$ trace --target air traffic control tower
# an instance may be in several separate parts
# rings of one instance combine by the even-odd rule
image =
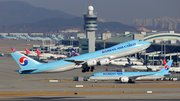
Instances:
[[[95,51],[95,32],[97,29],[97,14],[96,14],[92,11],[94,10],[93,6],[89,6],[88,9],[88,10],[87,14],[82,15],[84,16],[84,30],[86,30],[86,38],[90,40],[88,42],[89,44],[89,52],[91,52]]]

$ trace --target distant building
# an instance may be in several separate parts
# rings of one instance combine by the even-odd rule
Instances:
[[[80,39],[85,38],[86,38],[86,34],[84,33],[78,33],[77,36],[77,38],[82,38]]]
[[[83,38],[85,39],[79,39],[79,48],[80,54],[90,53],[89,52],[89,39],[87,38]]]
[[[25,36],[24,35],[29,34],[27,33],[9,33],[10,36],[16,36],[17,34]]]
[[[111,38],[111,35],[110,31],[108,31],[106,32],[101,34],[101,40],[107,40],[105,39]]]
[[[45,34],[41,33],[31,33],[30,36],[43,36]]]
[[[133,19],[133,24],[140,26],[150,26],[154,28],[167,29],[179,29],[180,27],[180,19],[176,19],[173,17],[161,17],[163,18],[155,19]]]

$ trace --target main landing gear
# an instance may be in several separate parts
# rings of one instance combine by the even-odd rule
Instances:
[[[88,72],[89,72],[89,69],[92,73],[94,69],[94,66],[90,66],[92,67],[83,67],[82,70],[83,73]]]

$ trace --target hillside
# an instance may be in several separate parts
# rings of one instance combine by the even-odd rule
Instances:
[[[75,16],[56,10],[50,10],[43,8],[35,7],[25,2],[17,1],[0,1],[0,27],[4,26],[8,26],[15,25],[23,23],[30,23],[39,21],[44,19],[51,18],[60,18],[58,17],[65,18],[72,18]]]
[[[79,17],[75,17],[77,18],[68,19],[64,18],[50,18],[46,19],[33,23],[28,23],[20,24],[9,27],[8,26],[9,31],[24,32],[53,32],[57,31],[57,29],[63,30],[73,28],[78,28],[82,30],[83,30],[83,26],[84,22],[83,18]],[[97,22],[98,26],[98,31],[96,32],[103,32],[107,30],[109,30],[113,32],[117,32],[132,31],[136,31],[136,28],[132,26],[127,25],[119,23],[120,22]]]
[[[76,17],[72,15],[56,10],[50,10],[43,8],[35,7],[25,2],[17,1],[6,1],[2,2],[1,0],[0,5],[0,32],[53,32],[57,31],[57,29],[63,30],[71,28],[78,28],[82,30],[83,30],[84,19],[81,17]],[[98,26],[98,31],[96,32],[103,32],[109,30],[113,32],[136,31],[135,30],[137,29],[135,27],[122,24],[118,22],[97,22]]]

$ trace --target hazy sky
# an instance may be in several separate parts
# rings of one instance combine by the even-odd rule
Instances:
[[[90,5],[92,5],[94,7],[94,11],[98,13],[98,18],[101,18],[106,20],[107,21],[116,21],[121,22],[126,24],[130,24],[132,23],[134,18],[158,18],[166,16],[173,17],[179,17],[180,19],[180,0],[12,0],[15,1],[23,1],[27,2],[32,5],[37,7],[41,7],[53,10],[59,10],[76,16],[81,17],[82,17],[82,14],[87,11],[87,7]],[[4,0],[6,1],[8,0]]]

